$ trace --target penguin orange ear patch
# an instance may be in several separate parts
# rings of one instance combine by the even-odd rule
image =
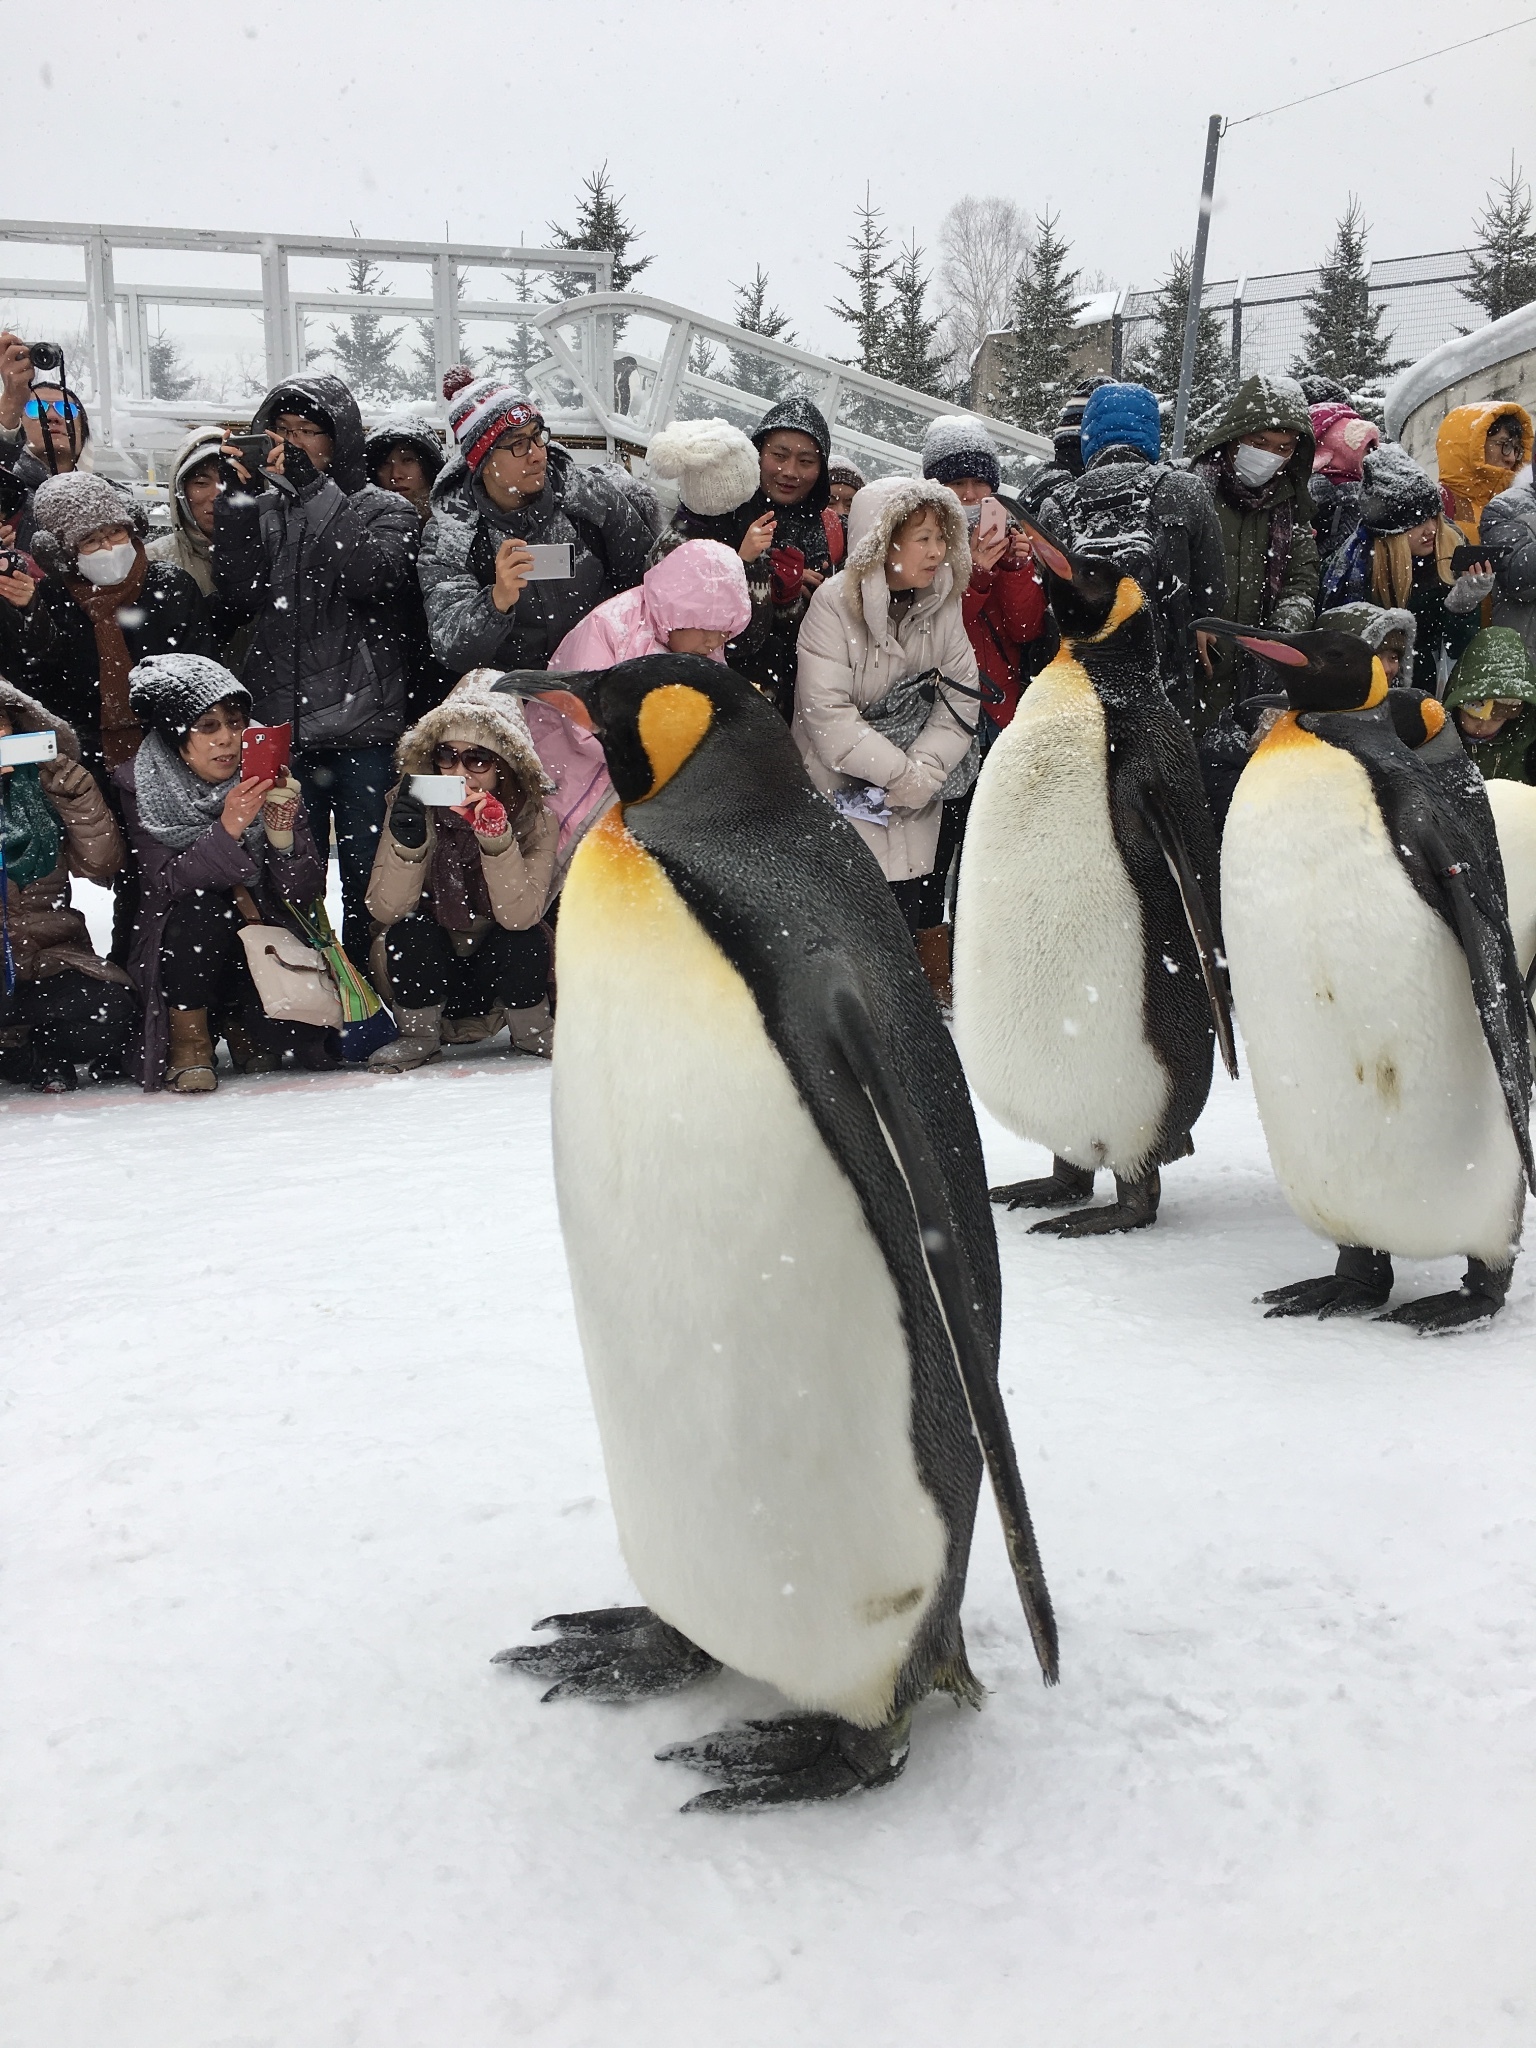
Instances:
[[[1269,640],[1239,634],[1234,637],[1239,645],[1264,658],[1277,664],[1305,668],[1309,666],[1309,659],[1305,653],[1282,642]]]
[[[707,695],[687,684],[665,684],[651,691],[641,704],[637,720],[639,736],[652,771],[652,784],[646,796],[655,796],[691,756],[707,732],[713,718],[713,707]]]

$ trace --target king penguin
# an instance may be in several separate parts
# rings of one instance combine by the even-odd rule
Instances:
[[[547,1695],[616,1699],[672,1690],[726,1665],[779,1688],[794,1711],[660,1752],[724,1781],[689,1804],[713,1808],[827,1798],[891,1781],[905,1765],[911,1708],[935,1688],[977,1702],[959,1617],[984,1459],[1033,1643],[1048,1683],[1057,1676],[1056,1628],[997,1382],[1001,1283],[978,1134],[965,1082],[890,892],[867,849],[807,780],[783,722],[751,687],[719,662],[661,654],[558,680],[589,709],[620,802],[584,838],[569,870],[558,923],[553,1138],[558,1200],[578,1323],[623,1554],[647,1606],[549,1617],[556,1641],[510,1649],[499,1660],[555,1684]]]
[[[1117,1201],[1032,1226],[1066,1236],[1135,1229],[1156,1221],[1162,1165],[1192,1151],[1191,1130],[1210,1093],[1213,1035],[1234,1077],[1236,1064],[1225,979],[1218,948],[1217,849],[1193,742],[1162,688],[1144,593],[1109,561],[1073,553],[1026,526],[1031,548],[1045,572],[1063,643],[985,759],[973,799],[959,879],[954,940],[954,1023],[964,1068],[980,1100],[1008,1129],[1052,1148],[1051,1176],[996,1189],[991,1199],[1013,1206],[1055,1207],[1091,1197],[1097,1167],[1115,1173]]]
[[[1389,704],[1383,665],[1359,639],[1326,630],[1285,637],[1208,619],[1201,628],[1233,639],[1280,670],[1290,707],[1256,747],[1237,786],[1223,841],[1222,888],[1232,986],[1271,1160],[1289,1203],[1305,1223],[1340,1246],[1335,1274],[1274,1289],[1262,1296],[1270,1315],[1329,1315],[1382,1308],[1393,1288],[1392,1256],[1466,1258],[1459,1289],[1407,1303],[1383,1318],[1427,1333],[1452,1329],[1496,1313],[1504,1302],[1518,1244],[1527,1182],[1536,1185],[1529,1127],[1531,1072],[1524,1006],[1491,813],[1459,763],[1429,746],[1442,732],[1440,706]]]

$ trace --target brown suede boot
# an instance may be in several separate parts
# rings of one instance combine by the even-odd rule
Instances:
[[[941,925],[916,932],[913,936],[918,958],[935,1000],[941,1011],[947,1016],[952,1008],[953,994],[951,980],[951,939],[949,926]]]
[[[222,1035],[228,1048],[233,1066],[242,1074],[257,1075],[280,1070],[282,1063],[281,1054],[257,1047],[243,1021],[233,1017],[222,1024]]]
[[[206,1008],[186,1009],[171,1007],[168,1012],[170,1043],[166,1085],[170,1091],[181,1093],[213,1092],[217,1086],[214,1053]]]

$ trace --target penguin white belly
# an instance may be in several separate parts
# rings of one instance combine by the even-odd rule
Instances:
[[[1478,1022],[1466,962],[1451,931],[1418,895],[1395,854],[1364,768],[1346,753],[1302,732],[1276,731],[1251,760],[1239,783],[1224,834],[1222,876],[1224,933],[1234,999],[1272,1164],[1287,1198],[1301,1219],[1329,1240],[1419,1257],[1463,1254],[1500,1266],[1508,1260],[1521,1208],[1521,1167],[1495,1070]]]
[[[1161,1131],[1171,1087],[1168,1071],[1147,1038],[1144,1019],[1143,909],[1116,846],[1109,810],[1105,721],[1097,695],[1079,664],[1061,656],[1026,691],[1017,715],[986,757],[967,826],[955,930],[955,1035],[968,1078],[987,1109],[1009,1128],[1082,1167],[1108,1166],[1130,1178],[1139,1174]]]
[[[1536,953],[1536,787],[1495,777],[1485,785],[1493,814],[1507,886],[1510,921],[1522,975],[1528,972]]]
[[[614,813],[583,842],[565,889],[559,929],[560,998],[554,1062],[554,1136],[557,1191],[578,1319],[623,1552],[639,1590],[656,1612],[729,1666],[777,1686],[793,1700],[874,1727],[889,1717],[895,1681],[945,1572],[947,1529],[918,1472],[911,1439],[911,1376],[897,1292],[850,1183],[816,1131],[745,984]]]

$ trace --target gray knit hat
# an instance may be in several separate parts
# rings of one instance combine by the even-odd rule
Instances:
[[[146,726],[157,725],[181,742],[203,712],[230,698],[242,699],[248,712],[251,700],[249,691],[231,671],[210,658],[187,652],[176,652],[145,657],[129,672],[129,707]]]
[[[948,415],[935,419],[926,431],[922,448],[923,474],[926,479],[947,485],[971,477],[985,482],[989,490],[995,492],[1001,480],[1001,470],[996,447],[982,422],[977,418],[961,415]]]
[[[1373,535],[1386,536],[1406,532],[1442,514],[1439,487],[1401,445],[1388,441],[1364,457],[1360,513],[1362,523]]]
[[[106,478],[87,471],[78,471],[44,478],[32,497],[39,546],[33,548],[44,568],[73,567],[80,543],[95,533],[114,527],[125,527],[139,540],[148,533],[147,514],[134,498]]]

